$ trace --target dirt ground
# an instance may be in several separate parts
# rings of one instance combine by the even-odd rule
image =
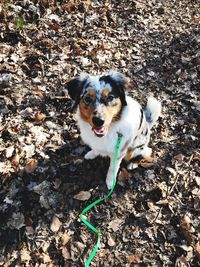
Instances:
[[[88,213],[88,219],[101,231],[101,241],[100,248],[91,265],[97,267],[156,266],[195,267],[200,266],[200,73],[200,2],[196,0],[160,0],[90,1],[20,0],[22,1],[0,0],[0,244],[0,266],[34,266],[43,267],[48,266],[79,267],[83,266],[96,241],[95,235],[80,221],[79,216],[84,207],[107,192],[105,178],[109,163],[108,159],[97,158],[91,161],[84,160],[84,155],[88,149],[81,141],[72,108],[72,103],[67,94],[66,81],[82,72],[97,74],[113,69],[118,70],[137,83],[136,87],[129,94],[144,105],[148,95],[152,94],[162,102],[162,115],[152,133],[151,140],[155,161],[141,164],[139,168],[129,172],[122,165],[118,177],[118,182],[112,197],[96,207]]]

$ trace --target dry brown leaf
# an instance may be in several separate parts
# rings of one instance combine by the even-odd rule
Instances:
[[[77,194],[73,196],[75,197],[72,198],[79,200],[84,201],[88,200],[91,196],[91,193],[88,191],[81,191]]]
[[[175,265],[175,267],[189,267],[190,266],[188,262],[187,261],[186,257],[182,255],[181,257],[177,258]]]
[[[115,242],[111,236],[109,236],[108,241],[108,245],[111,247],[115,246],[116,243]]]
[[[168,205],[169,204],[169,200],[167,199],[162,199],[158,201],[155,203],[158,205]]]
[[[148,168],[154,166],[156,163],[156,159],[152,157],[147,157],[149,158],[142,159],[139,163],[140,166],[144,168]]]
[[[26,233],[29,237],[29,235],[33,235],[34,234],[34,230],[33,227],[29,226],[26,226]]]
[[[191,231],[191,221],[189,217],[190,216],[185,215],[180,224],[180,228],[184,236],[188,243],[188,244],[192,246],[193,245],[195,241],[195,237],[193,233]]]
[[[22,249],[20,253],[20,257],[22,262],[26,262],[31,260],[30,252],[26,249],[24,249],[26,248]]]
[[[44,96],[45,96],[46,93],[38,88],[33,88],[32,91],[33,94],[37,95],[42,98]]]
[[[45,253],[42,253],[42,257],[43,261],[45,264],[48,263],[52,262],[52,261],[49,255]]]
[[[25,219],[23,214],[19,212],[14,213],[12,214],[12,218],[7,222],[9,223],[7,223],[9,227],[19,230],[20,229],[24,226],[25,226]]]
[[[118,179],[118,184],[124,187],[126,183],[127,180],[130,179],[130,176],[128,172],[125,168],[121,168],[123,169],[119,172]]]
[[[40,122],[45,120],[46,116],[45,114],[38,112],[37,112],[34,117],[33,119],[37,122]]]
[[[54,215],[52,219],[52,221],[50,227],[51,231],[54,232],[58,232],[59,230],[62,225],[62,223],[57,216]]]
[[[62,248],[62,254],[63,258],[67,260],[71,259],[71,258],[70,254],[68,250],[64,245]]]
[[[20,157],[20,153],[19,155],[18,153],[14,155],[11,160],[12,164],[17,167],[18,165],[19,167]]]
[[[108,228],[111,229],[115,232],[119,229],[123,221],[122,219],[117,218],[113,220],[109,223]]]
[[[199,24],[200,22],[200,14],[196,14],[193,16],[193,20],[195,24]]]
[[[30,159],[27,163],[25,167],[25,169],[26,173],[30,173],[34,172],[38,165],[38,161],[35,159]]]
[[[147,202],[147,206],[148,206],[150,210],[155,211],[155,212],[159,210],[159,207],[155,205],[153,201],[152,200],[148,200]]]
[[[5,174],[7,174],[14,171],[14,169],[12,165],[7,162],[0,162],[0,173]]]
[[[194,247],[194,250],[196,255],[199,261],[200,259],[200,242],[197,242]]]
[[[56,31],[59,31],[61,28],[59,24],[58,23],[54,23],[53,25],[52,23],[52,29]]]
[[[69,233],[64,233],[61,238],[62,244],[62,246],[65,246],[69,241],[71,237],[67,234]]]
[[[184,159],[184,155],[182,154],[178,154],[174,156],[174,159],[180,163],[182,163]]]
[[[56,178],[54,182],[53,180],[54,188],[57,190],[59,188],[62,182],[60,178]]]
[[[135,263],[136,264],[141,263],[142,254],[140,253],[136,254],[135,254],[127,256],[127,259],[129,263]]]
[[[127,168],[122,168],[122,169],[119,174],[118,176],[118,180],[125,180],[123,179],[127,180],[130,179],[130,176],[127,170],[125,169]]]
[[[6,158],[9,158],[13,156],[13,153],[15,149],[14,146],[10,146],[6,148]]]
[[[200,161],[200,155],[197,155],[193,157],[193,161],[194,160]]]
[[[70,11],[74,11],[76,8],[76,4],[73,0],[71,1],[70,1],[67,3],[62,4],[62,8],[65,10]]]

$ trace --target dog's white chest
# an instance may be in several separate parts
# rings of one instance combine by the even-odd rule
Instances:
[[[109,131],[109,132],[106,136],[102,137],[99,137],[95,136],[95,135],[88,124],[83,121],[79,121],[78,120],[81,133],[81,137],[84,142],[91,147],[94,151],[98,152],[99,155],[104,156],[109,156],[113,154],[117,140],[118,135],[116,131]]]

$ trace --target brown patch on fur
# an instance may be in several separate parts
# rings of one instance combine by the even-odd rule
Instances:
[[[113,122],[120,120],[121,116],[122,106],[120,99],[116,99],[116,101],[115,105],[111,106],[103,105],[100,113],[101,116],[105,121],[104,125],[109,126]],[[88,106],[84,103],[84,99],[81,99],[79,105],[80,115],[83,120],[87,122],[92,126],[93,126],[92,120],[95,110],[96,107],[94,106]],[[95,99],[96,95],[96,91],[92,88],[88,90],[87,93],[84,97],[90,96],[91,97]],[[108,89],[104,89],[102,93],[102,94],[105,98],[109,96],[110,90]]]
[[[122,107],[121,109],[113,118],[112,122],[115,122],[120,120],[121,119]]]
[[[102,96],[106,98],[108,97],[108,96],[111,91],[109,89],[105,88],[102,92]]]
[[[90,87],[87,91],[87,96],[94,97],[95,99],[96,95],[96,90],[91,88]]]
[[[92,117],[95,107],[88,106],[85,104],[83,99],[81,99],[80,102],[79,106],[80,114],[81,118],[85,121],[89,123],[91,126],[92,124]],[[89,97],[95,98],[96,96],[96,91],[93,89],[88,89],[88,91],[86,95],[87,96],[91,96]]]
[[[134,151],[132,149],[128,149],[125,157],[123,158],[127,161],[130,161],[134,156]]]
[[[79,105],[80,115],[83,120],[87,122],[91,125],[92,125],[92,115],[94,111],[94,108],[88,107],[84,104],[83,100],[81,100]]]
[[[105,115],[105,123],[106,125],[110,125],[110,123],[116,121],[120,119],[121,109],[122,111],[122,105],[120,99],[117,99],[117,101],[116,105],[112,106],[105,106],[103,110],[103,111]]]
[[[118,102],[116,106],[115,105],[115,110],[116,112],[112,120],[112,122],[115,122],[120,120],[121,119],[121,115],[123,108],[120,100],[118,100]]]

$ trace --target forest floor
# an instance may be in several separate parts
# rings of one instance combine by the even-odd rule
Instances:
[[[91,1],[33,0],[9,1],[0,0],[0,191],[0,266],[36,266],[41,267],[50,266],[79,267],[83,266],[96,241],[96,237],[80,221],[79,216],[84,207],[107,192],[105,178],[109,162],[101,157],[91,161],[84,160],[84,155],[88,149],[81,141],[65,83],[71,78],[84,71],[92,74],[101,73],[114,68],[136,82],[138,86],[129,93],[144,106],[148,95],[152,94],[162,102],[162,115],[152,133],[151,140],[155,162],[143,165],[131,172],[122,167],[119,173],[118,182],[112,197],[96,207],[88,213],[88,218],[99,230],[102,236],[100,248],[91,265],[96,267],[157,266],[195,267],[200,265],[200,92],[200,2],[196,0],[171,0]]]

